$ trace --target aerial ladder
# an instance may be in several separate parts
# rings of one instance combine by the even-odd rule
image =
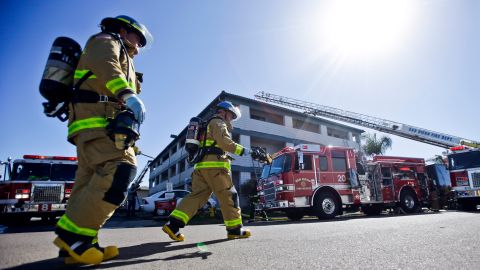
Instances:
[[[131,186],[138,187],[136,188],[140,187],[140,184],[143,178],[148,170],[150,165],[152,161],[153,160],[149,160],[138,176],[132,182]]]
[[[319,116],[337,120],[387,133],[448,149],[453,147],[462,146],[466,146],[472,148],[480,148],[480,142],[475,141],[422,128],[404,124],[384,119],[348,111],[296,99],[268,93],[262,91],[255,94],[256,99],[271,103],[278,104],[287,107],[295,108],[299,110],[303,110],[304,113],[315,116]]]

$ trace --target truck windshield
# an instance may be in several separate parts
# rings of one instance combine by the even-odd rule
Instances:
[[[38,163],[14,163],[12,173],[12,180],[20,180],[39,181],[43,180],[60,181],[73,181],[75,177],[75,172],[78,165],[72,164],[60,164]]]
[[[261,176],[260,178],[265,179],[269,176],[270,168],[272,166],[268,165],[264,165]]]
[[[468,152],[453,154],[448,157],[449,163],[449,169],[452,170],[467,169],[472,168],[476,168],[480,167],[480,151],[472,151]]]
[[[271,165],[270,171],[269,175],[278,174],[283,172],[287,172],[291,170],[291,162],[292,160],[290,155],[286,154],[279,156],[274,159]]]

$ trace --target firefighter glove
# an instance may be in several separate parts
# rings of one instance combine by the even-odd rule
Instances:
[[[127,107],[133,112],[136,120],[141,124],[143,123],[145,116],[145,107],[141,99],[135,94],[126,94],[123,98]]]

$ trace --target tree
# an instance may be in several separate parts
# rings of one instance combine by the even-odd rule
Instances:
[[[362,135],[362,139],[364,139],[365,143],[362,147],[362,148],[367,156],[371,156],[375,155],[384,154],[386,150],[391,148],[392,144],[392,139],[389,137],[385,135],[377,139],[376,134],[367,134],[369,133]]]

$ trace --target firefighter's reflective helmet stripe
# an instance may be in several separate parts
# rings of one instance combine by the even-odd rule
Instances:
[[[60,219],[57,224],[58,227],[65,230],[76,234],[93,237],[97,237],[98,231],[93,229],[87,228],[83,228],[79,227],[64,214]]]
[[[239,219],[229,220],[225,220],[224,222],[225,226],[229,227],[233,227],[237,226],[242,225],[242,220],[240,217]]]
[[[89,72],[89,70],[87,69],[85,70],[75,70],[74,77],[74,79],[78,79],[82,78],[85,74]],[[95,75],[91,75],[88,79],[93,79],[97,77]]]
[[[237,143],[236,148],[234,154],[236,155],[240,155],[238,156],[242,155],[244,149],[242,145],[238,144]]]
[[[213,168],[224,168],[230,171],[231,170],[231,166],[229,162],[222,162],[210,161],[206,161],[204,162],[200,162],[195,164],[194,169],[198,169]]]
[[[170,216],[174,217],[180,220],[185,224],[187,224],[189,220],[189,218],[187,214],[179,210],[175,209],[171,214]]]
[[[95,128],[106,127],[108,123],[106,119],[101,117],[91,117],[93,118],[88,118],[80,120],[75,121],[71,123],[68,128],[68,134],[69,136],[78,131],[86,129]]]

